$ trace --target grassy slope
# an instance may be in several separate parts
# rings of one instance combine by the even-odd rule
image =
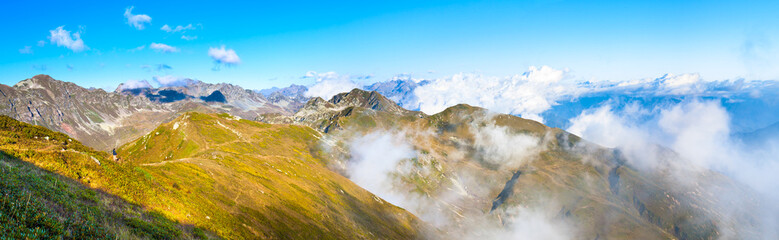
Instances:
[[[1,220],[13,238],[32,235],[47,238],[45,234],[73,236],[76,226],[93,226],[82,232],[88,236],[176,239],[211,235],[231,239],[376,239],[418,239],[420,223],[413,215],[378,198],[324,167],[320,160],[311,156],[309,144],[315,143],[318,133],[307,127],[293,126],[274,126],[243,120],[236,120],[227,115],[188,113],[172,122],[162,125],[149,134],[118,149],[120,161],[115,163],[108,154],[88,148],[62,134],[2,117],[0,149],[7,154],[2,163],[3,179],[2,192],[5,196]],[[30,215],[39,211],[46,216]]]
[[[164,189],[157,198],[166,200],[157,202],[149,201],[149,207],[159,210],[171,218],[215,231],[218,235],[230,238],[298,238],[363,239],[383,238],[388,239],[407,239],[417,237],[418,221],[414,216],[374,196],[343,177],[328,170],[320,159],[313,157],[310,152],[312,144],[316,144],[319,134],[310,128],[299,126],[263,124],[251,121],[234,119],[228,115],[188,113],[171,122],[162,125],[147,135],[118,149],[121,160],[135,166],[154,185]]]
[[[84,183],[95,186],[126,185],[120,178],[110,182],[104,181],[109,174],[115,177],[128,170],[107,160],[108,155],[92,150],[71,139],[64,134],[53,132],[42,127],[22,123],[5,116],[0,116],[0,196],[0,238],[21,239],[47,239],[61,237],[68,239],[133,239],[140,238],[169,239],[208,238],[202,229],[183,225],[166,218],[158,212],[150,211],[116,196],[85,186]],[[100,166],[94,161],[101,161]]]

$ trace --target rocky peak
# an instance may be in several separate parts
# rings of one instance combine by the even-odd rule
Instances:
[[[356,88],[347,93],[341,93],[334,96],[328,101],[338,107],[359,107],[371,109],[378,111],[384,111],[394,113],[405,113],[409,110],[404,109],[391,100],[374,91],[367,91]]]

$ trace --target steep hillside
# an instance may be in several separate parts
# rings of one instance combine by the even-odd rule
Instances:
[[[4,116],[0,117],[3,163],[2,187],[4,198],[0,218],[9,229],[8,236],[83,236],[90,238],[97,236],[128,238],[142,237],[169,239],[213,236],[230,239],[309,239],[313,238],[336,239],[412,239],[421,237],[419,230],[425,227],[414,216],[360,188],[345,178],[325,168],[322,160],[312,156],[310,152],[320,134],[307,127],[263,124],[235,118],[227,114],[187,113],[172,122],[160,126],[150,133],[120,148],[116,160],[108,154],[83,146],[66,135],[16,121]]]
[[[767,227],[749,213],[760,209],[761,203],[750,190],[717,173],[667,167],[648,170],[635,166],[616,149],[608,149],[589,143],[559,129],[550,128],[537,122],[508,115],[490,113],[484,109],[463,105],[451,107],[440,113],[430,116],[373,105],[364,97],[338,106],[334,103],[354,94],[362,96],[367,93],[355,90],[347,94],[342,94],[326,102],[314,99],[287,122],[311,126],[327,133],[322,139],[322,153],[334,161],[328,165],[380,196],[395,196],[393,202],[436,226],[449,237],[473,239],[479,238],[518,237],[528,233],[524,226],[546,226],[542,222],[554,225],[556,230],[547,232],[579,239],[615,238],[620,239],[686,239],[755,238],[758,229]],[[360,166],[381,166],[391,163],[387,174],[361,181]],[[367,153],[361,149],[390,149],[386,155],[404,151],[407,144],[410,148],[404,156],[395,158]],[[654,156],[671,163],[683,162],[673,152],[654,146],[647,146],[656,148],[664,156]],[[726,192],[730,195],[743,196],[744,201],[719,195]],[[389,135],[395,142],[373,141]],[[369,185],[391,185],[370,189]],[[269,117],[261,120],[272,121],[278,118]],[[540,238],[551,238],[547,235],[535,235]],[[369,99],[383,99],[377,95]]]
[[[226,238],[283,238],[300,239],[321,238],[344,239],[408,239],[418,237],[419,222],[414,216],[360,188],[347,179],[327,169],[323,161],[313,156],[311,151],[321,134],[308,127],[266,124],[237,119],[227,114],[214,114],[187,113],[173,121],[162,125],[148,134],[118,149],[118,154],[121,162],[138,166],[153,182],[167,190],[160,198],[165,198],[164,204],[156,203],[148,206],[166,213],[173,219],[209,229]]]
[[[0,116],[0,196],[0,239],[54,239],[61,237],[68,239],[136,239],[142,238],[163,239],[204,239],[209,238],[208,234],[200,228],[182,224],[164,217],[158,212],[150,211],[139,205],[133,204],[124,199],[84,185],[100,186],[115,190],[113,187],[122,185],[127,189],[138,189],[139,184],[148,183],[140,176],[133,176],[133,169],[115,164],[107,158],[107,154],[89,149],[65,135],[41,127],[19,122],[6,116]]]

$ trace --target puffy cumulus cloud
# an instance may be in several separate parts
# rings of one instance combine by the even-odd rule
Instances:
[[[710,90],[711,84],[722,84],[722,82],[707,82],[702,79],[698,73],[689,73],[676,75],[669,73],[657,78],[651,79],[651,78],[618,82],[613,89],[633,90],[637,90],[637,93],[656,95],[681,95],[700,94]]]
[[[69,31],[64,29],[64,26],[60,26],[53,30],[50,30],[50,35],[48,38],[52,44],[57,44],[55,45],[65,47],[75,52],[80,52],[89,48],[83,43],[85,42],[81,39],[81,35],[79,32],[73,33]]]
[[[303,78],[314,78],[317,82],[308,89],[303,95],[307,97],[320,97],[324,99],[330,99],[335,95],[344,92],[348,92],[355,88],[360,88],[360,85],[351,80],[350,76],[346,75],[340,75],[334,72],[319,73],[312,71],[310,71],[305,74]]]
[[[125,9],[124,16],[127,22],[127,24],[139,30],[143,30],[144,29],[146,24],[150,24],[152,20],[150,16],[143,14],[132,14],[132,11],[134,7],[135,6],[131,6]]]
[[[148,81],[144,80],[129,80],[125,82],[120,84],[116,89],[117,93],[118,92],[125,90],[137,89],[148,88],[152,88],[152,86]]]
[[[418,109],[430,115],[441,111],[450,106],[462,103],[484,107],[497,112],[512,114],[535,120],[542,121],[540,114],[550,108],[560,96],[571,93],[575,88],[567,87],[559,82],[566,77],[566,71],[554,69],[548,66],[538,67],[530,67],[528,71],[522,74],[508,77],[489,77],[476,74],[457,74],[447,78],[433,80],[428,84],[416,88],[414,92],[418,100]]]
[[[228,66],[240,64],[241,60],[233,49],[227,49],[223,44],[220,48],[213,47],[209,48],[208,54],[214,61],[216,65],[215,70],[218,70],[218,67],[224,64]]]
[[[153,79],[160,87],[164,87],[185,86],[191,84],[195,82],[196,81],[188,78],[184,78],[168,75],[164,75],[166,76],[154,76]]]
[[[180,50],[177,48],[166,44],[158,43],[151,43],[149,47],[151,48],[149,49],[153,49],[158,52],[167,53],[172,53],[177,52]]]

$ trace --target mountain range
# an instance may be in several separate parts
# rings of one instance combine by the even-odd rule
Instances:
[[[626,157],[620,150],[597,145],[561,129],[530,120],[461,103],[431,115],[403,107],[396,102],[411,101],[408,92],[426,83],[400,80],[368,86],[376,92],[356,89],[326,99],[306,97],[303,85],[267,91],[246,90],[232,84],[209,84],[190,79],[177,86],[130,88],[120,86],[115,92],[84,88],[40,74],[11,86],[0,85],[4,103],[0,127],[0,142],[2,178],[2,222],[6,238],[105,238],[346,239],[504,239],[755,239],[775,225],[756,212],[771,215],[777,211],[760,194],[716,171],[691,168],[677,153],[661,146],[645,146],[657,153],[658,165],[648,168]]]

